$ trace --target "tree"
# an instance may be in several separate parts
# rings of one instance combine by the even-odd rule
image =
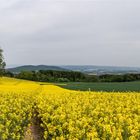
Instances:
[[[3,51],[0,47],[0,76],[2,76],[4,74],[5,70],[6,63],[4,62]]]
[[[34,73],[31,71],[23,71],[19,73],[17,78],[29,80],[33,80],[34,78]]]

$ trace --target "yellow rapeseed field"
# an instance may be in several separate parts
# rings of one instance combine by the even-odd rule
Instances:
[[[34,115],[34,112],[37,112],[37,116],[40,120],[40,125],[43,129],[43,136],[45,140],[49,139],[60,140],[125,140],[140,140],[140,93],[123,93],[91,92],[73,91],[61,88],[54,85],[45,85],[38,83],[21,80],[6,78],[0,78],[0,140],[21,140],[24,138],[25,132],[31,124],[31,119]]]

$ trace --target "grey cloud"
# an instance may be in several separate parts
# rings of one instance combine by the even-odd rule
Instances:
[[[70,64],[116,65],[127,66],[140,66],[139,64],[140,40],[140,21],[139,8],[140,2],[137,0],[11,0],[9,3],[9,0],[1,0],[0,9],[0,44],[4,50],[5,57],[8,64]]]

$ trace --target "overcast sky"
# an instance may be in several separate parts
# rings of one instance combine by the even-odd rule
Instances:
[[[70,65],[74,64],[85,65],[97,65],[130,66],[140,66],[140,0],[0,0],[0,45],[4,51],[5,59],[8,65],[36,64],[57,65]]]

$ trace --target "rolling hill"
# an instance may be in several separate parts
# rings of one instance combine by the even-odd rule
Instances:
[[[45,70],[49,70],[66,71],[77,71],[91,75],[95,75],[112,74],[120,74],[133,73],[137,74],[135,73],[140,73],[140,68],[138,67],[121,67],[107,66],[103,66],[87,65],[64,65],[58,66],[42,65],[23,65],[25,66],[21,66],[12,68],[7,68],[7,70],[14,73],[18,73],[22,71],[32,71]]]
[[[107,66],[103,66],[87,65],[65,65],[60,67],[63,67],[61,68],[68,69],[74,71],[78,71],[92,75],[96,75],[111,74],[119,74],[134,73],[140,73],[140,68],[138,67],[123,67]]]
[[[14,73],[18,73],[22,71],[33,71],[46,70],[56,70],[60,71],[65,70],[67,69],[56,66],[40,65],[34,66],[36,65],[23,65],[25,66],[21,66],[13,68],[8,68],[7,70]]]

